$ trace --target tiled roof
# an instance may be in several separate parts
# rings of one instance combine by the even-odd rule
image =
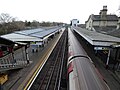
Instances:
[[[106,20],[109,21],[118,21],[118,17],[115,15],[106,15]],[[96,21],[100,21],[101,19],[101,15],[93,15],[92,19]]]
[[[116,29],[116,26],[108,26],[104,27],[94,26],[95,31],[103,33],[107,32],[105,33],[107,33],[112,31]]]

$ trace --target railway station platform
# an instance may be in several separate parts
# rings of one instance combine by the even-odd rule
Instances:
[[[9,76],[10,76],[9,81],[4,84],[3,87],[5,90],[11,89],[12,90],[22,90],[27,86],[25,85],[29,85],[33,79],[36,75],[36,74],[46,61],[52,51],[56,44],[59,39],[60,38],[64,30],[62,30],[62,32],[61,32],[54,37],[56,38],[54,38],[46,45],[44,46],[46,47],[41,47],[40,51],[36,52],[37,53],[32,53],[31,51],[31,47],[29,47],[28,52],[30,60],[32,63],[28,65],[28,66],[23,69],[21,69],[16,72],[13,71]]]
[[[34,29],[27,30],[17,31],[16,32],[4,35],[0,36],[2,37],[10,40],[16,42],[20,42],[29,43],[32,48],[32,50],[33,52],[38,51],[38,47],[44,47],[44,45],[48,43],[50,39],[51,40],[54,36],[55,37],[56,34],[60,32],[63,28],[62,26],[55,26],[53,27],[45,27]]]
[[[120,78],[117,76],[120,76],[120,71],[113,71],[115,70],[108,68],[110,69],[106,69],[106,65],[96,54],[95,56],[95,51],[93,47],[95,47],[90,44],[86,42],[88,41],[86,41],[82,38],[81,37],[79,34],[75,33],[74,33],[77,38],[84,49],[87,53],[88,55],[94,63],[95,66],[98,70],[107,84],[109,85],[111,90],[119,90],[120,86]],[[101,55],[100,57],[102,57]]]
[[[25,46],[23,46],[17,43],[7,39],[0,37],[0,86],[4,84],[8,79],[7,71],[16,69],[25,67],[27,64],[26,59]],[[19,49],[17,48],[21,47],[21,49],[17,50],[14,49]],[[19,53],[19,55],[15,53],[19,52],[18,51],[22,53]],[[18,46],[15,46],[16,45]]]
[[[116,61],[117,59],[117,64],[118,62],[117,67],[119,70],[120,64],[120,59],[118,58],[120,53],[120,38],[115,37],[108,35],[96,32],[97,31],[92,31],[78,27],[71,27],[71,29],[77,33],[79,34],[77,35],[79,35],[90,44],[93,46],[94,46],[95,53],[97,54],[98,51],[107,51],[106,67],[107,70],[109,66],[110,59],[111,55]],[[113,55],[115,56],[112,56]]]
[[[32,49],[36,49],[40,51],[41,51],[42,47],[38,47],[40,46],[44,46],[52,39],[56,36],[56,34],[60,33],[64,28],[62,27],[46,27],[44,28],[35,29],[27,30],[17,31],[13,33],[8,34],[0,36],[0,51],[2,47],[4,49],[6,50],[0,52],[0,74],[5,73],[6,75],[8,71],[11,70],[19,69],[24,68],[33,62],[34,61],[30,61],[29,56],[33,55],[30,52],[28,56],[28,46],[29,48],[29,52],[33,51],[32,50]],[[16,50],[15,50],[10,53],[9,51],[9,47],[12,48],[16,49]],[[15,48],[17,47],[20,49],[17,49]],[[1,79],[3,83],[3,81],[5,80]],[[2,53],[5,52],[6,54]],[[32,46],[34,45],[35,47]],[[37,45],[37,49],[36,47]]]

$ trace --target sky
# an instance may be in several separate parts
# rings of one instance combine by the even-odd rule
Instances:
[[[88,16],[92,14],[98,15],[100,11],[101,10],[103,9],[103,5],[107,5],[108,10],[108,14],[114,14],[118,15],[118,9],[120,5],[120,0],[0,0],[0,14],[3,13],[7,13],[11,15],[9,16],[17,17],[18,20],[26,21],[24,20],[31,21],[36,20],[40,22],[44,21],[57,22],[70,23],[70,20],[74,19],[78,19],[80,23],[80,24],[84,24],[86,20],[90,17]]]

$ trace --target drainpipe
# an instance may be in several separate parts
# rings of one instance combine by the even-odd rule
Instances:
[[[110,48],[109,50],[107,60],[106,65],[106,69],[108,69],[109,60],[110,56]]]

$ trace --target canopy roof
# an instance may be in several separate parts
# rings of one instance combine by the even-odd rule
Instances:
[[[85,39],[91,44],[97,46],[110,46],[116,44],[120,44],[120,38],[115,37],[108,35],[99,33],[95,31],[92,31],[77,27],[72,27],[77,33]]]

